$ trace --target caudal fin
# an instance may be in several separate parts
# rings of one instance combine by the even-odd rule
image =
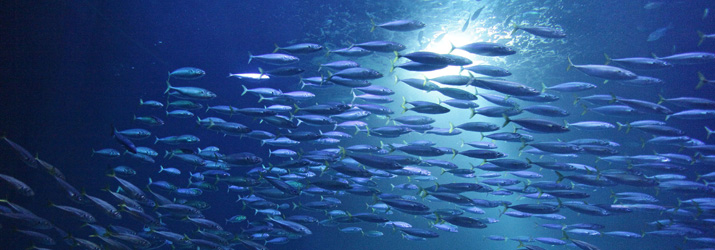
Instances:
[[[519,29],[519,27],[516,23],[512,23],[513,27],[513,29],[511,33],[510,32],[510,36],[513,36],[515,32]]]
[[[171,90],[172,86],[171,86],[169,81],[168,80],[166,81],[167,87],[164,93],[165,94],[166,94]]]
[[[696,87],[695,88],[696,90],[699,89],[705,85],[708,81],[701,72],[698,72],[699,81]]]
[[[281,49],[277,44],[278,43],[274,43],[275,48],[273,52],[271,53],[276,53],[277,51]]]
[[[502,126],[502,128],[508,125],[512,120],[505,114],[503,114],[503,116],[505,120],[505,121]]]
[[[241,96],[245,95],[248,91],[247,87],[245,85],[241,85],[243,89],[243,91],[241,95]]]
[[[714,131],[709,128],[706,126],[704,127],[707,133],[706,138],[706,139],[710,139],[709,138]]]
[[[698,43],[697,46],[700,46],[702,44],[706,37],[704,33],[700,31],[697,31],[699,38],[700,38]]]
[[[572,67],[574,67],[574,65],[571,60],[569,55],[567,58],[569,64],[566,70],[567,71],[571,70]]]

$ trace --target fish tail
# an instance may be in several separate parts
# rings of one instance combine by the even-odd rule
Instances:
[[[249,56],[248,63],[246,64],[250,64],[251,60],[252,62],[253,56],[252,54],[249,50],[248,54]]]
[[[656,54],[652,52],[651,55],[654,59],[659,59]]]
[[[519,29],[519,26],[514,22],[512,22],[513,29],[510,34],[510,36],[513,36],[515,32]]]
[[[265,100],[265,96],[264,98],[263,96],[259,94],[259,98],[258,103],[259,103],[264,100]]]
[[[619,130],[623,129],[621,128],[627,124],[623,124],[619,122],[616,122],[617,126],[618,126],[617,131],[621,131]]]
[[[155,136],[155,139],[154,144],[158,144],[157,143],[159,140],[158,136]]]
[[[452,42],[450,42],[450,47],[451,45],[450,52],[449,50],[448,54],[451,54],[452,51],[456,49],[456,48]]]
[[[354,90],[355,89],[351,89],[351,94],[353,97],[351,101],[351,105],[352,104],[354,103],[356,98],[357,98],[357,96]]]
[[[553,171],[557,174],[558,178],[556,182],[558,183],[562,181],[565,177],[564,175],[557,171]]]
[[[453,132],[455,128],[453,123],[451,122],[449,122],[450,127],[449,132],[450,133],[452,133]]]
[[[700,46],[703,42],[705,38],[705,34],[703,32],[699,31],[697,31],[699,38],[700,38],[698,43],[697,46]]]
[[[704,127],[707,133],[706,138],[706,140],[709,139],[709,138],[714,131],[709,128],[706,126]]]
[[[546,91],[547,87],[544,82],[541,82],[542,90],[541,88],[541,93],[544,93]]]
[[[376,29],[377,25],[375,24],[373,19],[371,17],[370,21],[371,21],[372,28],[371,26],[370,32],[372,32]]]
[[[568,57],[567,55],[567,59],[569,64],[567,67],[566,71],[569,71],[573,66],[574,68],[574,65],[571,60],[569,55]]]
[[[399,78],[396,74],[395,76],[395,83],[394,83],[396,86],[399,81]]]
[[[505,120],[502,126],[502,128],[508,125],[512,120],[505,114],[503,114],[503,116]]]
[[[580,97],[576,95],[574,95],[574,99],[573,104],[574,106],[577,105],[580,100]]]
[[[470,119],[474,117],[477,113],[473,107],[470,107],[470,113],[471,111],[470,118]]]
[[[696,87],[695,88],[696,90],[699,89],[707,83],[708,81],[701,72],[698,72],[699,81]]]
[[[605,65],[609,65],[612,60],[605,52],[604,55],[606,60],[604,64]]]
[[[405,106],[406,104],[406,99],[403,95],[403,104],[402,102],[401,106],[403,110],[402,114],[403,113],[404,113],[409,109]]]
[[[274,53],[281,49],[277,44],[278,43],[274,43],[275,49],[271,52]]]
[[[301,86],[301,89],[304,89],[306,85],[304,80],[302,76],[299,76],[299,82]],[[321,79],[321,83],[322,85],[322,81]]]
[[[241,96],[245,95],[248,91],[247,87],[245,85],[241,85],[243,89],[243,91],[241,95]]]
[[[167,87],[164,93],[165,94],[166,94],[171,90],[172,86],[170,84],[169,80],[166,81]]]
[[[666,101],[666,100],[662,95],[658,94],[659,98],[659,102],[658,100],[657,104],[660,104]]]
[[[610,93],[610,94],[612,98],[609,102],[609,103],[613,103],[618,101],[618,99],[616,95],[612,93]]]
[[[506,203],[502,203],[503,207],[504,205],[504,210],[500,212],[499,217],[501,217],[509,208],[509,207]]]
[[[582,116],[586,114],[588,111],[588,107],[584,105],[582,105],[582,106],[584,110],[581,114]]]

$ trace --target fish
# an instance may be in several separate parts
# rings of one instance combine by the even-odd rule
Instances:
[[[486,6],[482,6],[482,7],[476,10],[475,11],[471,16],[470,20],[474,21],[474,20],[478,19],[478,16],[479,18],[481,12],[483,11]]]
[[[657,57],[654,53],[653,56],[655,59],[662,60],[675,65],[695,65],[709,63],[715,61],[715,53],[703,52],[686,52],[672,55],[665,57]]]
[[[512,47],[495,43],[483,42],[479,42],[473,43],[457,47],[452,44],[451,45],[450,53],[456,49],[463,50],[473,54],[484,56],[506,56],[516,54],[517,51]]]
[[[651,42],[656,41],[660,39],[664,36],[665,36],[666,32],[674,27],[672,23],[671,23],[666,26],[661,28],[659,28],[657,29],[648,35],[647,42]]]
[[[0,179],[4,180],[6,182],[11,186],[12,186],[15,191],[24,196],[34,196],[35,193],[30,186],[29,186],[23,182],[11,176],[0,174]]]
[[[170,92],[172,90],[177,91],[180,95],[185,96],[190,98],[203,99],[212,99],[218,96],[214,93],[208,90],[202,88],[196,87],[173,87],[167,80],[167,88],[164,93],[166,94]]]
[[[274,53],[280,50],[285,51],[289,53],[296,54],[308,54],[312,53],[317,52],[323,49],[323,46],[319,45],[320,44],[308,43],[298,43],[300,44],[289,45],[291,46],[281,47],[277,45],[279,44],[274,44],[275,48],[275,50],[271,53]]]
[[[604,79],[609,80],[629,80],[634,79],[638,76],[636,74],[630,71],[616,67],[612,66],[604,65],[574,65],[568,57],[569,66],[567,67],[567,71],[571,69],[571,68],[575,68],[580,71],[587,75]]]
[[[180,79],[185,80],[195,80],[200,78],[206,75],[205,71],[201,69],[192,67],[183,67],[170,72],[169,73],[169,79],[172,78]]]
[[[417,30],[424,28],[426,24],[417,20],[403,19],[405,20],[397,20],[384,23],[380,24],[375,24],[373,20],[371,20],[372,26],[370,32],[372,32],[378,27],[392,31],[396,31],[405,32]]]
[[[549,27],[541,26],[520,26],[513,22],[513,29],[510,35],[513,36],[516,31],[521,30],[540,37],[558,39],[566,37],[566,33],[559,29]]]
[[[475,66],[463,67],[460,70],[460,72],[465,69],[478,74],[490,76],[495,77],[503,77],[512,75],[512,73],[508,70],[507,69],[496,66],[488,65],[473,65]]]
[[[268,80],[270,79],[270,76],[265,74],[257,73],[231,73],[227,76],[229,77],[233,77],[251,82],[258,82]]]
[[[359,47],[370,51],[381,52],[388,52],[401,51],[407,48],[406,47],[406,46],[402,44],[396,42],[388,41],[372,41],[368,42],[359,43],[351,45],[351,46],[355,47]]]
[[[116,128],[112,124],[112,135],[116,141],[120,143],[126,150],[132,153],[138,153],[137,148],[133,142],[122,134],[118,132]]]
[[[655,70],[664,69],[672,67],[674,65],[666,61],[654,58],[641,57],[621,58],[614,59],[604,53],[606,60],[605,64],[607,65],[611,62],[615,62],[627,68],[638,70]]]
[[[248,51],[249,57],[248,64],[254,59],[258,60],[264,63],[272,65],[283,66],[293,64],[299,62],[300,59],[297,57],[285,54],[275,53],[270,54],[254,55]]]
[[[462,26],[461,31],[464,32],[468,29],[470,21],[470,20],[468,17],[465,21],[465,24]]]

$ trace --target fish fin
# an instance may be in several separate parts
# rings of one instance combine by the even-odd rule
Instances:
[[[275,48],[272,53],[274,53],[281,49],[277,44],[278,43],[274,43]]]
[[[705,38],[705,34],[702,32],[698,30],[697,32],[699,37],[700,38],[698,43],[697,46],[700,46],[703,42]]]
[[[554,171],[557,175],[558,176],[558,180],[556,182],[558,183],[562,181],[565,177],[566,176],[563,176],[560,172],[556,171]]]
[[[241,87],[242,85],[243,91],[242,93],[241,96],[245,95],[248,91],[247,87],[246,86],[242,84]]]
[[[377,25],[375,24],[373,19],[371,17],[370,21],[371,21],[372,28],[371,26],[370,32],[374,32],[375,28],[376,30]]]
[[[704,126],[705,129],[707,133],[706,138],[707,141],[711,135],[711,133],[712,135],[714,131],[709,128],[706,126]]]
[[[606,60],[604,64],[605,65],[609,65],[612,60],[611,57],[609,57],[605,52],[604,55]]]
[[[567,59],[569,64],[566,70],[567,71],[571,70],[572,67],[574,67],[574,65],[571,60],[569,55],[568,57],[567,55]]]
[[[509,36],[513,36],[515,32],[519,29],[519,26],[514,22],[512,22],[513,29],[510,34]]]
[[[171,90],[172,86],[171,86],[169,81],[168,80],[166,81],[167,87],[164,93],[165,94],[166,94]]]
[[[504,124],[503,122],[502,128],[506,126],[512,121],[506,114],[502,114],[504,119],[505,119]]]
[[[252,62],[253,57],[252,53],[250,51],[248,52],[249,58],[248,63],[246,64],[250,64],[251,60]]]
[[[695,88],[696,90],[699,89],[705,85],[708,81],[701,72],[698,72],[699,81],[696,87]]]

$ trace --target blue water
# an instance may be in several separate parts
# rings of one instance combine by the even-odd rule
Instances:
[[[250,88],[271,87],[287,92],[301,90],[297,77],[276,78],[264,83],[252,83],[225,77],[230,73],[258,72],[258,67],[269,69],[275,66],[248,61],[248,53],[259,54],[270,53],[275,47],[305,42],[318,43],[330,49],[346,48],[352,43],[380,40],[396,41],[408,47],[401,54],[423,50],[447,54],[451,42],[457,46],[480,41],[494,42],[515,47],[519,53],[504,57],[485,57],[454,51],[480,64],[491,64],[509,69],[514,74],[506,78],[539,89],[542,82],[549,86],[568,81],[585,81],[599,87],[576,95],[610,94],[657,103],[659,94],[667,98],[687,96],[713,99],[715,86],[709,84],[696,91],[697,71],[715,79],[714,63],[686,65],[655,71],[633,71],[664,80],[666,84],[652,89],[627,86],[585,75],[575,70],[566,71],[568,56],[577,64],[603,64],[605,53],[614,58],[662,56],[692,51],[713,52],[715,41],[707,40],[699,47],[697,30],[711,35],[715,16],[702,14],[715,6],[710,1],[664,1],[661,5],[640,1],[366,1],[358,3],[327,1],[188,1],[177,3],[157,1],[88,1],[41,3],[15,2],[2,9],[2,43],[0,133],[61,170],[74,187],[118,205],[102,188],[117,189],[117,182],[107,176],[109,168],[124,164],[138,171],[136,175],[122,177],[143,188],[149,177],[186,187],[189,172],[203,171],[175,160],[162,157],[166,149],[217,146],[224,153],[250,152],[262,158],[265,165],[282,163],[283,159],[268,156],[268,149],[276,149],[257,140],[219,134],[196,125],[195,119],[168,118],[163,111],[138,106],[139,99],[166,102],[166,73],[181,67],[198,67],[208,72],[205,77],[190,81],[171,79],[174,86],[195,86],[214,91],[219,97],[199,103],[208,106],[261,107],[267,104],[250,95],[241,96],[242,84]],[[312,224],[306,226],[314,233],[282,245],[267,245],[275,249],[517,249],[518,241],[488,241],[488,235],[563,238],[561,231],[538,227],[535,223],[597,223],[606,226],[601,231],[650,232],[658,229],[645,223],[672,218],[701,223],[713,218],[712,208],[696,218],[674,217],[667,213],[644,211],[601,217],[582,215],[563,207],[560,212],[569,219],[560,221],[499,216],[504,207],[484,208],[487,214],[465,216],[500,220],[484,229],[459,228],[458,234],[430,229],[430,220],[396,211],[384,217],[438,232],[440,237],[423,241],[406,241],[399,230],[365,222],[341,225],[381,231],[385,236],[374,238],[340,232],[338,228]],[[28,168],[5,143],[0,149],[0,172],[17,178],[33,188],[35,196],[22,197],[4,183],[0,185],[0,197],[21,205],[75,236],[100,243],[91,230],[58,209],[45,205],[49,202],[81,208],[97,217],[97,225],[120,225],[141,232],[144,226],[125,212],[122,220],[112,220],[93,205],[73,203],[45,170]],[[377,53],[354,60],[385,75],[371,83],[394,89],[393,103],[387,104],[400,117],[402,98],[435,102],[448,99],[435,92],[426,93],[394,82],[394,75],[401,79],[431,77],[458,73],[458,67],[423,74],[399,69],[389,74],[392,53]],[[575,129],[563,134],[534,134],[538,141],[568,141],[581,138],[609,139],[620,144],[620,155],[650,155],[656,152],[695,155],[695,151],[673,146],[640,145],[653,136],[639,131],[588,132]],[[249,223],[224,224],[224,219],[242,213],[251,222],[261,222],[266,218],[236,201],[238,193],[227,193],[226,183],[218,183],[219,192],[206,191],[197,199],[212,205],[201,213],[237,236]],[[91,155],[92,149],[111,148],[124,151],[111,135],[111,124],[121,129],[142,128],[152,131],[152,138],[135,141],[137,145],[151,147],[160,153],[153,165],[123,156],[114,160]],[[696,249],[715,246],[685,241],[683,236],[669,237],[646,235],[642,240],[568,234],[571,238],[586,241],[605,249]],[[479,133],[464,131],[458,136],[440,136],[413,132],[398,138],[381,138],[360,133],[338,144],[343,147],[358,144],[399,143],[431,139],[437,146],[466,150],[460,143],[480,140]],[[620,185],[606,188],[576,187],[591,194],[587,204],[613,203],[611,192],[639,192],[655,195],[662,207],[673,208],[681,200],[714,195],[674,193],[654,188],[640,188]],[[623,118],[605,116],[589,112],[582,116],[583,106],[572,104],[575,97],[569,93],[550,92],[561,99],[550,104],[570,111],[569,117],[546,120],[626,122],[645,119],[664,120],[663,115],[645,115]],[[444,128],[470,121],[484,121],[502,125],[503,118],[469,117],[470,111],[452,108],[450,114],[429,115],[437,120],[432,126]],[[504,21],[513,14],[512,22],[560,28],[568,35],[563,39],[539,38],[520,31],[511,36],[511,25]],[[681,129],[689,136],[711,145],[715,137],[707,139],[704,126],[715,128],[713,120],[683,120],[671,118],[666,124]],[[28,237],[12,230],[23,226],[5,218],[1,219],[0,240],[9,249],[24,249],[33,245]],[[325,89],[304,88],[318,97],[299,106],[330,102],[351,102],[350,89],[338,86]],[[419,31],[397,32],[380,29],[370,32],[372,18],[377,23],[401,19],[418,19],[427,25]],[[320,76],[317,65],[346,58],[334,55],[325,58],[325,50],[309,55],[299,55],[304,77]],[[193,112],[200,117],[214,116],[278,134],[292,133],[242,115],[229,116],[197,110]],[[334,196],[343,202],[337,209],[355,213],[366,212],[365,203],[374,204],[374,198],[347,194]],[[600,170],[628,168],[623,164],[609,164],[584,153],[573,159],[544,157],[541,161],[555,160],[592,165]],[[202,139],[199,144],[175,146],[152,144],[154,136],[193,134]],[[381,192],[415,196],[417,191],[391,190],[390,185],[409,182],[402,176],[389,179],[375,179]],[[168,230],[195,238],[196,227],[184,221],[166,219]],[[508,201],[518,204],[538,202],[513,195],[504,197],[471,192],[463,194],[470,198]],[[713,163],[688,165],[682,173],[690,180],[713,171]],[[495,142],[512,159],[540,158],[518,152],[522,143]],[[461,179],[434,167],[426,168],[441,182],[481,182],[483,178]],[[155,115],[167,122],[163,127],[149,127],[132,121],[133,116]],[[462,156],[445,155],[435,159],[449,160],[465,169],[482,161]],[[286,216],[304,214],[322,220],[330,218],[324,212],[290,208],[281,210]],[[467,17],[483,5],[487,7],[465,32],[460,31]],[[58,242],[52,249],[70,249],[54,230],[38,230]],[[650,33],[671,23],[675,26],[656,41],[646,42]],[[304,194],[292,199],[275,201],[288,204],[320,200],[319,196]],[[416,198],[431,208],[457,208],[453,203]],[[291,149],[301,152],[336,147],[304,143]],[[182,169],[180,177],[157,173],[159,165]],[[386,118],[373,115],[366,120],[370,128],[385,126]],[[529,170],[543,174],[543,180],[557,180],[553,171],[535,166]],[[713,237],[712,222],[697,228],[702,234],[687,237]],[[299,131],[330,131],[332,127],[299,126]],[[232,176],[241,176],[254,166],[230,169]],[[549,249],[575,248],[531,242],[527,243]],[[413,182],[422,187],[432,186],[435,181]],[[667,172],[642,170],[647,177]],[[329,171],[313,180],[325,179],[336,174]],[[439,43],[433,40],[443,31],[448,33]],[[476,102],[481,106],[493,106],[481,98]],[[424,32],[423,48],[418,41],[420,31]],[[513,132],[512,124],[497,132]],[[524,112],[517,118],[538,117]],[[684,109],[665,103],[675,112]],[[169,250],[158,241],[153,246]]]

